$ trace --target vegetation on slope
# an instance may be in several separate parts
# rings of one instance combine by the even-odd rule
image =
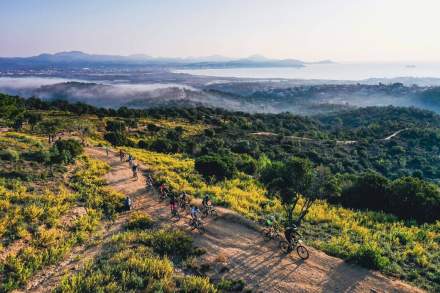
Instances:
[[[276,115],[235,113],[208,108],[133,110],[122,108],[118,110],[98,109],[80,104],[72,105],[65,102],[42,102],[35,99],[24,102],[24,111],[40,111],[46,109],[69,111],[73,113],[59,112],[58,119],[64,115],[82,121],[93,129],[92,134],[84,133],[85,140],[100,144],[105,134],[109,142],[124,149],[146,164],[153,173],[157,182],[166,182],[174,192],[184,191],[194,196],[210,194],[216,203],[226,205],[252,219],[259,220],[272,213],[280,220],[286,218],[280,199],[280,191],[275,191],[275,197],[269,196],[262,182],[262,172],[272,165],[287,161],[292,156],[310,160],[316,166],[322,165],[330,168],[336,179],[342,195],[329,201],[317,200],[304,218],[302,231],[306,242],[331,254],[412,282],[431,291],[439,291],[440,259],[440,223],[438,219],[439,189],[436,183],[439,179],[438,116],[428,111],[392,107],[363,109],[329,117],[305,118],[287,114]],[[383,138],[400,129],[406,129],[388,141]],[[183,127],[192,123],[198,125],[196,130]],[[106,118],[99,121],[90,113]],[[119,127],[108,126],[119,120]],[[112,205],[109,211],[117,210],[117,205]],[[353,143],[341,142],[348,139],[357,141]],[[42,120],[55,119],[49,115]],[[296,207],[295,216],[301,212]],[[259,132],[266,135],[255,135]]]
[[[122,205],[122,196],[104,187],[104,182],[100,177],[108,171],[108,166],[99,161],[91,160],[86,157],[78,157],[82,151],[82,147],[73,140],[58,141],[51,146],[42,138],[33,135],[11,132],[0,133],[0,142],[10,154],[1,156],[0,167],[4,175],[0,182],[0,237],[2,241],[0,267],[0,292],[9,291],[24,285],[38,271],[51,264],[56,264],[75,246],[91,240],[101,218],[105,216],[113,216],[116,209]],[[87,211],[72,220],[68,213],[77,206],[87,207]],[[74,166],[72,179],[68,185],[64,182],[64,174]]]

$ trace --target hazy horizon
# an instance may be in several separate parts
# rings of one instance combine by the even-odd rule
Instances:
[[[32,3],[24,0],[0,2],[0,57],[23,57],[65,51],[81,51],[93,54],[120,55],[142,54],[165,57],[177,57],[221,55],[233,58],[239,58],[257,54],[276,59],[298,59],[310,62],[327,59],[339,62],[440,62],[440,40],[434,37],[440,22],[436,15],[440,8],[440,2],[434,0],[410,1],[387,0],[357,1],[340,0],[330,1],[318,0],[313,2],[300,0],[296,1],[282,0],[270,2],[261,0],[223,0],[203,1],[197,0],[179,1],[175,0],[153,1],[134,0],[129,2],[96,0],[92,1],[82,0],[71,2],[44,0]]]

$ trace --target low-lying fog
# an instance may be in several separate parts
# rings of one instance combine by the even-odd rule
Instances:
[[[123,106],[135,108],[145,108],[163,105],[201,105],[225,108],[231,110],[251,112],[271,112],[275,113],[288,111],[305,115],[326,112],[331,112],[354,107],[395,105],[396,106],[414,106],[438,111],[438,106],[430,100],[430,103],[423,102],[417,97],[418,93],[427,89],[420,87],[401,87],[396,95],[396,91],[385,95],[389,89],[384,89],[379,86],[345,85],[319,85],[313,86],[313,91],[301,89],[299,93],[297,88],[292,90],[292,86],[267,81],[255,82],[240,82],[210,83],[198,88],[186,85],[174,83],[160,83],[140,84],[103,81],[95,82],[57,78],[25,77],[20,78],[0,77],[0,92],[26,97],[35,96],[46,99],[63,99],[75,102],[79,101],[101,107],[111,107],[115,108]]]

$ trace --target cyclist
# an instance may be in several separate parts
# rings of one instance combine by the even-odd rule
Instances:
[[[270,228],[274,228],[275,224],[275,222],[276,220],[274,215],[269,215],[266,220],[266,222],[265,222],[268,227]]]
[[[204,199],[203,197],[202,203],[203,207],[205,207],[206,208],[211,206],[211,201],[209,195],[205,195]]]
[[[152,188],[153,188],[153,180],[150,173],[149,175],[148,173],[147,179],[146,177],[146,181],[147,189]]]
[[[128,157],[129,166],[132,167],[133,161],[133,156],[132,158],[131,154],[129,154]]]
[[[188,202],[188,197],[186,193],[184,192],[182,192],[179,197],[179,202],[182,207]]]
[[[108,158],[109,154],[109,150],[108,146],[105,146],[106,155]]]
[[[126,210],[130,211],[132,206],[132,202],[131,198],[127,196],[125,199],[125,206]]]
[[[193,205],[191,207],[191,217],[193,221],[194,221],[198,220],[199,216],[199,210],[197,206]]]
[[[173,214],[177,212],[177,203],[176,199],[174,195],[171,195],[170,198],[170,206],[171,214]]]
[[[167,188],[167,187],[165,183],[162,183],[159,188],[160,193],[163,195],[165,192],[166,194]]]
[[[296,225],[294,224],[292,224],[285,228],[284,233],[286,239],[289,244],[289,246],[291,246],[293,241],[294,236],[297,229]]]
[[[138,178],[138,173],[137,175],[138,167],[136,163],[135,165],[134,161],[132,165],[133,178],[139,179]]]
[[[122,150],[121,148],[119,152],[120,161],[123,162],[124,157],[125,155],[123,151]]]

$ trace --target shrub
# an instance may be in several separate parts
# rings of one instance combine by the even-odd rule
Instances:
[[[215,155],[205,155],[200,157],[196,159],[195,164],[195,169],[207,180],[214,176],[217,180],[229,179],[233,177],[236,172],[236,167],[231,157],[227,156],[221,156],[217,154]]]
[[[151,143],[150,148],[152,150],[162,153],[168,153],[177,152],[179,148],[177,144],[171,140],[169,139],[159,138],[157,139]]]
[[[431,222],[440,219],[440,213],[438,212],[440,209],[440,191],[439,187],[433,184],[414,177],[403,177],[392,182],[391,187],[390,202],[388,211],[406,219],[414,219],[425,222]]]
[[[148,142],[144,140],[139,140],[138,142],[138,146],[139,148],[148,149],[150,146]]]
[[[153,221],[147,214],[138,212],[132,214],[127,224],[126,223],[126,228],[129,230],[133,230],[138,229],[142,230],[151,229],[153,226]]]
[[[73,162],[75,158],[83,152],[83,148],[80,142],[74,139],[69,139],[65,140],[57,140],[51,150],[51,161],[54,163],[63,163],[67,164]]]
[[[148,131],[153,132],[158,132],[161,128],[158,126],[152,123],[148,123],[146,128],[147,128]]]
[[[242,292],[246,284],[243,280],[239,279],[240,280],[236,280],[226,279],[222,278],[218,284],[217,283],[217,288],[221,290],[237,292]]]
[[[342,204],[349,207],[370,209],[375,210],[379,210],[383,209],[386,210],[388,203],[390,181],[377,173],[370,172],[362,175],[356,178],[353,183],[342,191],[340,200]]]
[[[390,265],[389,259],[381,255],[381,252],[379,248],[368,244],[365,244],[360,246],[360,247],[350,259],[356,263],[368,268],[379,270],[383,270]]]
[[[391,213],[403,219],[414,219],[420,222],[432,222],[440,218],[440,214],[436,211],[440,210],[440,187],[416,177],[403,177],[390,182],[388,179],[378,174],[370,172],[357,177],[343,189],[340,199],[335,200],[345,206],[364,209],[369,209],[377,211],[383,211]]]
[[[33,161],[37,162],[42,163],[48,162],[50,159],[50,153],[46,151],[42,150],[38,150],[40,151],[30,152],[26,153],[24,157],[26,160]]]
[[[164,255],[179,257],[184,258],[192,253],[192,246],[193,242],[191,237],[187,235],[183,232],[178,230],[176,231],[172,231],[158,230],[150,234],[145,240],[145,244],[152,247],[155,252],[163,256]]]
[[[104,135],[104,138],[108,141],[114,146],[130,146],[131,144],[131,142],[124,133],[120,132],[109,132]]]
[[[256,173],[257,169],[257,161],[253,158],[250,156],[246,154],[242,155],[241,155],[237,161],[237,163],[236,165],[238,170],[250,175],[254,175]]]
[[[20,158],[20,156],[18,152],[14,150],[10,149],[5,149],[7,150],[1,150],[0,153],[0,158],[3,160],[14,162],[17,162]]]
[[[181,280],[180,287],[181,291],[187,293],[212,293],[217,292],[216,288],[210,283],[209,279],[205,277],[195,276],[187,276],[189,277],[185,277]]]
[[[64,151],[68,151],[74,158],[83,153],[83,148],[81,144],[78,140],[72,139],[67,139],[65,140],[59,140],[55,142],[55,146],[60,152]]]
[[[118,121],[114,120],[112,121],[108,121],[106,124],[106,130],[110,132],[117,132],[121,133],[125,131],[126,127],[126,124],[122,121]]]

